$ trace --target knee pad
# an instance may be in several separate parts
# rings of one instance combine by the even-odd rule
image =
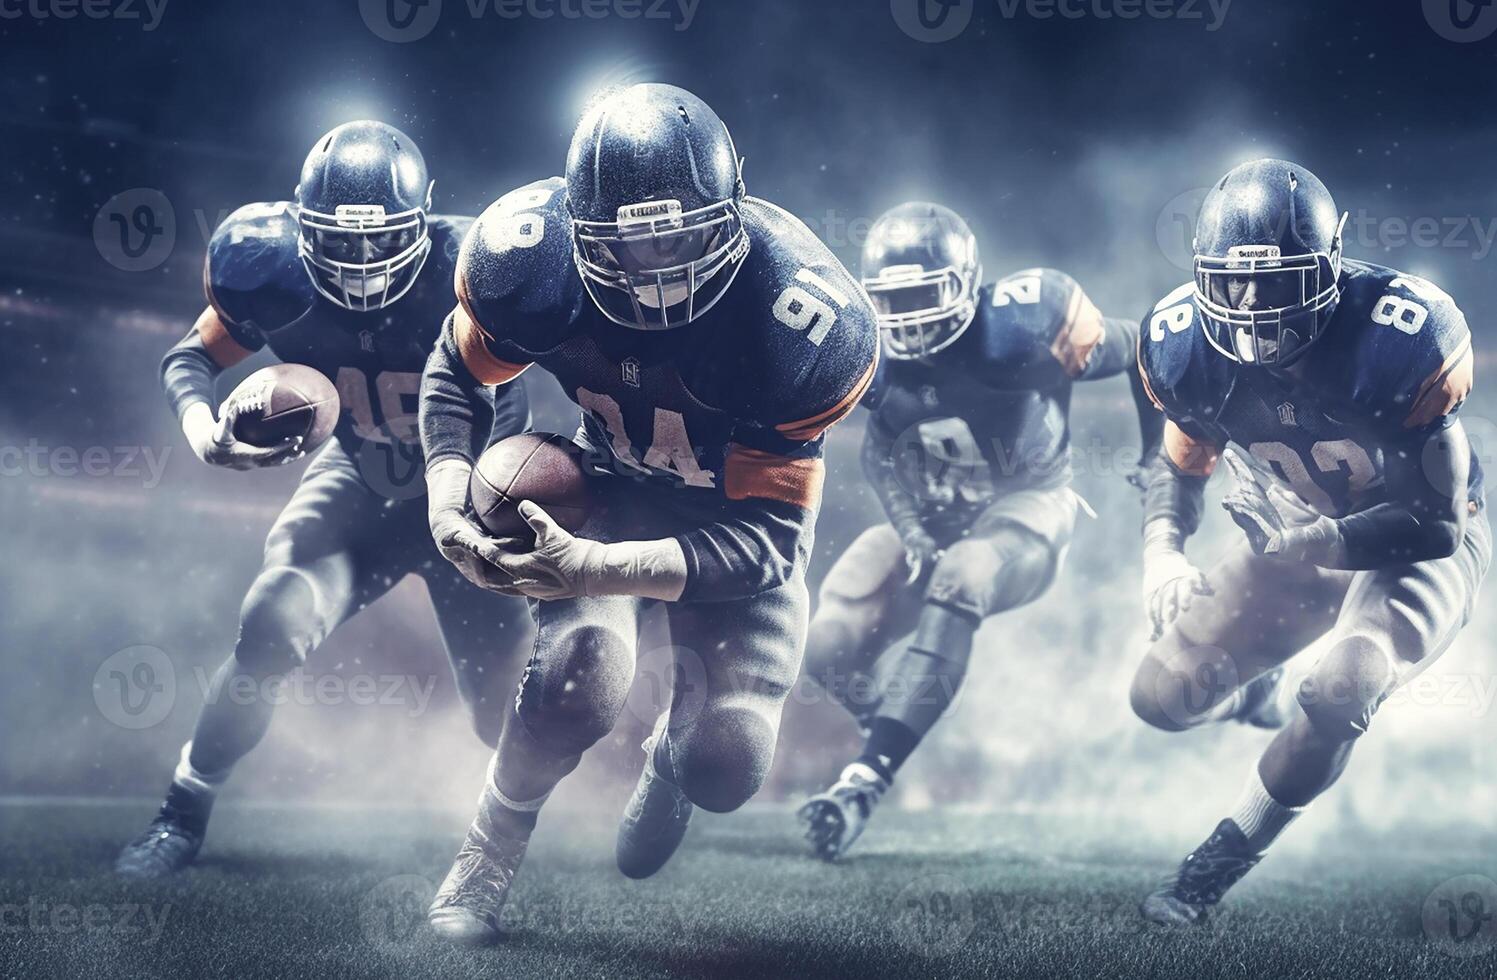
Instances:
[[[759,711],[741,708],[706,710],[686,732],[670,735],[671,756],[678,786],[693,804],[709,812],[726,813],[741,807],[760,789],[771,767],[776,743],[776,726]]]
[[[288,673],[304,663],[308,655],[322,639],[321,617],[317,609],[318,598],[312,583],[302,571],[283,566],[266,569],[255,580],[241,607],[239,632],[234,654],[235,659],[243,670],[258,676]]]
[[[1240,688],[1242,679],[1232,658],[1225,650],[1205,645],[1187,645],[1177,630],[1170,629],[1152,646],[1135,675],[1130,691],[1130,703],[1135,715],[1152,727],[1169,732],[1181,732],[1208,722],[1212,710]]]
[[[609,733],[624,706],[633,675],[633,644],[616,632],[605,627],[584,625],[570,631],[561,641],[539,651],[525,672],[517,702],[517,716],[533,739],[576,754],[585,750]]]
[[[1317,732],[1336,741],[1351,741],[1366,733],[1376,711],[1398,685],[1398,674],[1391,652],[1375,638],[1364,634],[1354,634],[1337,640],[1301,684],[1297,695],[1299,703]]]

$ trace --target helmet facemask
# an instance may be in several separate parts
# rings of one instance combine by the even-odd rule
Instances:
[[[975,316],[980,270],[964,272],[953,266],[927,270],[918,265],[896,265],[882,268],[876,277],[863,279],[863,285],[875,310],[885,351],[892,360],[912,360],[933,355],[954,343],[971,323]]]
[[[1225,257],[1197,255],[1195,259],[1195,296],[1208,340],[1220,354],[1240,363],[1284,367],[1298,359],[1321,334],[1339,302],[1343,243],[1341,235],[1349,215],[1342,215],[1331,250],[1284,256],[1279,245],[1232,245]],[[1249,296],[1254,301],[1250,309],[1241,308]]]
[[[431,248],[427,212],[432,194],[429,187],[426,206],[391,215],[380,205],[338,205],[332,215],[302,207],[296,211],[299,228],[299,254],[317,291],[333,303],[350,310],[364,312],[381,309],[399,300],[415,283]]]
[[[573,220],[574,259],[588,293],[607,318],[620,325],[641,330],[669,330],[689,323],[706,313],[728,291],[751,246],[737,200],[730,198],[687,213],[675,199],[620,206],[615,222]]]

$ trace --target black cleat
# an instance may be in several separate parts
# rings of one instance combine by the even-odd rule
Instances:
[[[1241,830],[1232,819],[1220,823],[1209,838],[1184,859],[1174,875],[1141,903],[1140,911],[1145,919],[1163,926],[1198,926],[1208,921],[1211,908],[1218,904],[1225,893],[1261,860],[1262,854],[1253,851]]]
[[[660,738],[665,737],[668,715],[661,714],[651,734],[642,745],[646,759],[639,781],[620,822],[616,846],[616,861],[619,869],[627,878],[638,879],[650,877],[664,866],[683,841],[694,809],[693,805],[675,783],[657,771],[655,765],[655,748]]]
[[[173,782],[156,817],[144,832],[124,847],[113,866],[117,874],[134,879],[160,879],[179,872],[193,862],[203,843],[213,802],[212,795],[193,792]]]

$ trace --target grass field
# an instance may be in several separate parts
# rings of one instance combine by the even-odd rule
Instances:
[[[1342,841],[1303,860],[1269,861],[1234,893],[1212,927],[1183,934],[1161,932],[1136,918],[1135,901],[1180,854],[1088,832],[1058,817],[884,813],[852,858],[832,868],[804,858],[786,807],[763,807],[726,817],[699,817],[681,854],[654,880],[630,883],[612,868],[611,836],[598,818],[548,813],[511,899],[505,945],[479,951],[444,948],[423,931],[420,915],[462,832],[462,818],[416,811],[245,807],[221,809],[199,865],[173,882],[127,887],[107,871],[116,848],[150,813],[144,805],[35,802],[0,806],[0,973],[7,977],[236,977],[267,976],[746,977],[999,976],[1308,977],[1405,978],[1497,975],[1497,927],[1477,913],[1465,944],[1449,945],[1426,919],[1426,908],[1482,913],[1462,886],[1446,896],[1441,883],[1474,872],[1471,855],[1497,856],[1497,835],[1442,836],[1417,849],[1407,835]]]

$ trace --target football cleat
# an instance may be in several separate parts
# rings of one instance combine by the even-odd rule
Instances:
[[[1296,702],[1294,686],[1284,683],[1285,671],[1281,666],[1257,678],[1246,688],[1243,706],[1237,717],[1238,722],[1260,729],[1276,730],[1284,727],[1289,721]]]
[[[499,917],[505,903],[513,879],[523,859],[528,842],[486,836],[476,828],[471,828],[428,911],[428,921],[439,937],[459,945],[475,946],[492,944],[500,939]]]
[[[1159,925],[1171,926],[1202,925],[1208,920],[1211,908],[1218,904],[1225,893],[1261,860],[1262,854],[1252,850],[1242,831],[1232,819],[1220,823],[1210,837],[1183,860],[1175,873],[1141,903],[1140,910],[1144,918]]]
[[[665,713],[659,717],[651,734],[642,744],[646,759],[639,781],[622,817],[617,837],[616,858],[619,870],[628,878],[641,879],[653,875],[670,859],[684,838],[694,807],[677,785],[655,768],[655,747],[665,735],[669,715]]]
[[[806,826],[805,834],[815,856],[827,861],[834,861],[844,854],[862,834],[875,806],[891,785],[866,764],[856,762],[846,767],[837,781],[822,793],[812,797],[798,810],[797,815]]]
[[[173,782],[157,815],[145,831],[126,845],[118,856],[114,866],[116,873],[126,877],[145,880],[164,878],[184,869],[193,862],[202,846],[213,801],[212,794],[195,793]]]

